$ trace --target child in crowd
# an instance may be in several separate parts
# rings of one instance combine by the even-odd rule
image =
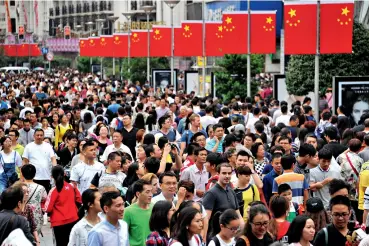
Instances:
[[[301,212],[301,208],[299,208],[299,206],[296,202],[292,202],[292,190],[290,186],[286,183],[283,184],[279,185],[278,190],[278,194],[281,196],[285,197],[290,204],[289,209],[288,215],[287,216],[287,220],[288,222],[292,222],[297,215],[302,214]]]

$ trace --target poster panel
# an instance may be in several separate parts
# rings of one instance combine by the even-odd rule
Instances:
[[[338,106],[344,106],[344,113],[350,120],[351,126],[361,124],[360,119],[363,114],[369,113],[369,77],[342,77],[338,76],[333,78],[333,93],[334,97],[333,104],[333,110],[335,113]]]
[[[193,91],[197,94],[198,93],[199,79],[198,71],[185,71],[185,93],[188,94],[190,94],[192,90]]]
[[[171,70],[169,69],[152,69],[152,76],[153,86],[156,92],[156,90],[159,86],[161,90],[163,93],[168,85],[172,85],[178,88],[178,84],[177,83],[178,79],[177,78],[177,73],[178,71],[176,69],[174,70],[175,84],[172,81],[171,74]]]

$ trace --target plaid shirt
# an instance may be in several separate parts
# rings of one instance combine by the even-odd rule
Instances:
[[[147,238],[146,242],[146,246],[165,246],[169,245],[169,239],[166,234],[167,233],[163,232],[159,233],[158,231],[152,231]]]

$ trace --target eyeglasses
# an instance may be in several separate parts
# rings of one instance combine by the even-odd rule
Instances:
[[[350,215],[350,213],[332,213],[332,217],[333,216],[337,218],[342,217],[342,218],[346,217]]]
[[[224,227],[230,230],[234,233],[236,233],[240,231],[241,230],[240,226],[238,227],[236,227],[230,228],[226,226]]]
[[[270,222],[268,221],[264,221],[266,222],[255,222],[257,223],[250,222],[256,227],[264,227],[268,226]]]
[[[206,138],[199,138],[201,139],[197,139],[196,142],[205,142],[206,140]]]

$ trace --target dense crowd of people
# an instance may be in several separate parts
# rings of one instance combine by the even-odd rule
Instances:
[[[72,70],[62,70],[51,73],[36,72],[29,74],[2,74],[0,110],[0,191],[1,195],[0,230],[0,242],[22,241],[19,245],[39,245],[43,227],[50,221],[56,246],[98,246],[102,245],[161,246],[232,246],[287,245],[301,246],[316,245],[369,245],[366,229],[369,224],[369,113],[362,114],[358,122],[350,120],[343,105],[333,110],[323,96],[317,109],[310,107],[311,99],[306,97],[303,102],[296,101],[292,104],[274,99],[269,86],[265,86],[260,77],[261,91],[252,98],[237,96],[229,102],[211,96],[200,98],[193,92],[187,95],[169,85],[163,91],[152,88],[149,83],[131,83],[114,79],[104,80],[95,75],[78,73]],[[320,119],[314,119],[314,110],[319,110]]]

